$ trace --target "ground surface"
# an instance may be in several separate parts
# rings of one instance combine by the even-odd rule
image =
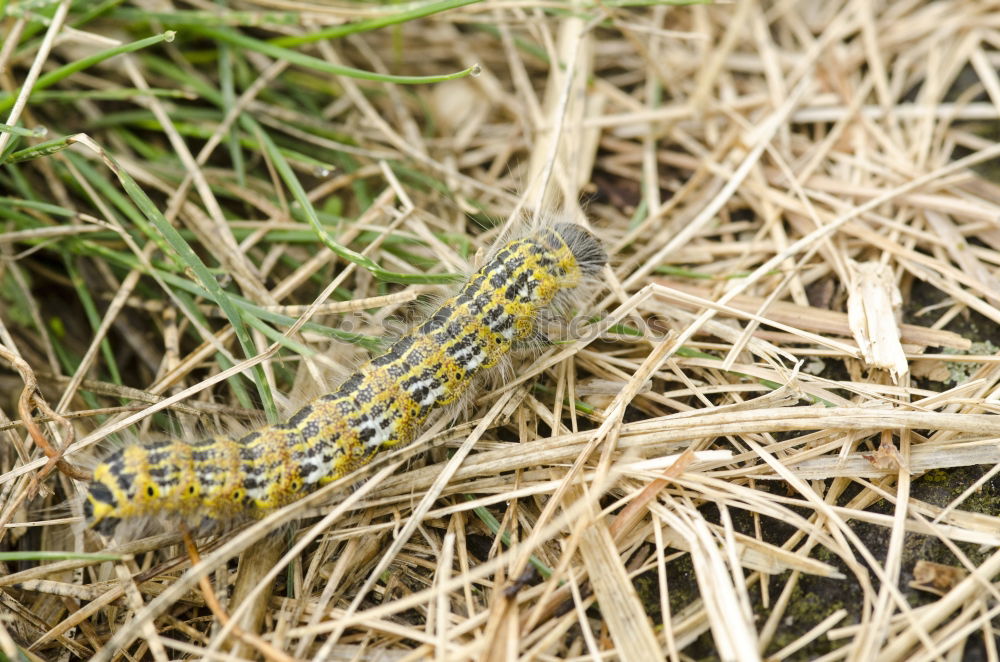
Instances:
[[[0,643],[0,657],[31,660],[218,659],[270,659],[649,659],[998,660],[1000,366],[999,7],[994,1],[756,1],[680,6],[643,2],[447,1],[403,4],[278,1],[0,2],[0,524]],[[166,435],[230,434],[276,419],[336,381],[453,287],[509,225],[553,212],[591,227],[603,239],[612,261],[562,341],[523,356],[511,373],[482,388],[456,418],[442,417],[413,445],[271,518],[198,539],[202,561],[194,565],[176,530],[125,542],[80,529],[81,472],[110,446]],[[46,475],[41,445],[66,449],[66,464]]]

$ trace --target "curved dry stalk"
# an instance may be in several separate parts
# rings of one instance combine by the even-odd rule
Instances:
[[[17,403],[22,422],[37,447],[43,451],[48,459],[46,463],[32,478],[32,486],[28,491],[32,496],[36,493],[40,482],[55,468],[71,478],[81,481],[89,481],[91,477],[90,473],[71,464],[63,459],[63,450],[52,447],[31,413],[36,406],[48,419],[61,425],[67,431],[63,447],[72,445],[75,433],[72,425],[68,420],[51,409],[38,389],[37,380],[31,367],[22,359],[5,347],[0,346],[0,357],[8,361],[19,373],[25,383]]]

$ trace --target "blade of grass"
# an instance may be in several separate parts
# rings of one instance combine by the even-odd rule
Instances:
[[[11,152],[6,156],[0,162],[10,164],[17,163],[51,155],[69,147],[73,143],[69,140],[73,136],[62,136],[62,137],[39,143],[30,147]]]
[[[297,26],[302,22],[301,14],[294,12],[227,11],[221,3],[219,11],[180,10],[171,12],[161,11],[153,11],[124,7],[111,12],[109,18],[131,22],[137,22],[147,24],[154,22],[172,26],[218,26],[266,28],[270,26],[280,27]]]
[[[496,536],[500,531],[500,523],[487,508],[480,506],[472,508],[475,514]],[[538,571],[541,576],[548,579],[552,574],[552,570],[543,562],[533,555],[531,555],[528,560]],[[506,547],[510,547],[511,543],[509,534],[506,532],[500,534],[501,541]],[[465,498],[469,501],[474,501],[474,498],[466,493]]]
[[[482,0],[439,0],[381,17],[353,22],[325,29],[306,35],[281,37],[270,40],[269,43],[282,47],[292,47],[323,40],[341,38],[348,35],[364,32],[421,18],[452,9],[482,2]]]
[[[39,77],[34,86],[32,92],[44,89],[67,78],[73,74],[117,55],[140,50],[164,41],[171,42],[175,35],[175,31],[166,31],[166,32],[144,39],[115,47],[69,63]],[[18,92],[0,95],[0,113],[5,112],[13,106]]]
[[[93,561],[120,561],[125,559],[127,555],[100,553],[83,553],[48,551],[37,551],[7,552],[0,552],[0,562],[41,561],[78,560]]]
[[[39,91],[32,94],[32,102],[51,101],[74,103],[83,99],[94,100],[120,101],[152,96],[164,98],[193,99],[193,95],[183,90],[171,89],[158,89],[140,90],[133,88],[120,88],[116,89],[88,90],[55,90]]]
[[[432,76],[396,76],[377,73],[335,64],[244,35],[233,30],[200,26],[194,28],[194,31],[204,36],[248,50],[261,53],[280,60],[284,60],[296,65],[335,75],[340,75],[360,79],[399,84],[422,84],[435,83],[458,79],[477,74],[479,67],[473,66],[454,73]]]
[[[40,126],[30,129],[18,126],[12,126],[0,123],[0,132],[9,133],[19,136],[36,138],[43,137],[47,132],[47,128]]]

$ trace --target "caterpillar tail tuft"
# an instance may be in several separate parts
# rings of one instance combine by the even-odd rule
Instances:
[[[413,442],[432,412],[459,400],[476,380],[497,366],[516,345],[539,338],[542,321],[562,315],[585,294],[608,259],[600,241],[580,225],[559,222],[531,230],[500,245],[459,290],[423,322],[393,344],[386,353],[365,363],[335,390],[308,403],[285,422],[265,426],[238,438],[215,436],[192,442],[176,439],[131,444],[115,450],[95,467],[83,504],[86,526],[114,537],[125,523],[133,531],[152,521],[180,522],[199,530],[244,520],[260,518],[371,461],[381,449]]]

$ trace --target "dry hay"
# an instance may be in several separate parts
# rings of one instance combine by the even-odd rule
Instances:
[[[236,116],[195,112],[218,80],[219,37],[200,33],[156,46],[159,59],[129,56],[64,81],[61,90],[179,87],[190,99],[153,96],[29,105],[21,119],[61,136],[84,131],[92,143],[18,165],[18,177],[45,184],[49,200],[74,214],[66,220],[39,206],[20,211],[47,227],[1,233],[3,286],[18,295],[0,304],[2,342],[37,374],[48,402],[71,421],[77,437],[68,459],[124,427],[147,433],[158,410],[230,426],[250,419],[226,378],[251,367],[219,310],[150,278],[148,265],[165,257],[99,183],[118,184],[98,151],[112,155],[210,264],[225,271],[224,286],[265,310],[374,333],[429,287],[392,285],[321,246],[263,145],[263,132],[280,136],[310,202],[344,222],[327,227],[333,237],[390,271],[414,274],[465,271],[507,218],[545,206],[585,219],[604,237],[614,259],[582,340],[551,347],[502,387],[480,395],[465,423],[439,420],[414,448],[390,455],[357,490],[333,489],[246,529],[201,542],[203,561],[193,568],[173,533],[110,548],[122,561],[62,560],[24,569],[9,562],[0,581],[0,651],[33,659],[252,659],[208,610],[197,580],[207,576],[228,610],[257,624],[273,659],[373,660],[438,659],[840,659],[863,660],[996,659],[1000,532],[996,503],[1000,396],[1000,231],[995,143],[1000,102],[998,4],[984,0],[736,3],[685,7],[489,0],[407,23],[340,39],[284,44],[321,61],[385,73],[430,76],[479,64],[481,76],[414,88],[335,76],[243,46],[233,107],[253,117],[262,133],[229,130]],[[99,538],[67,531],[42,509],[75,489],[69,478],[49,479],[29,509],[24,499],[45,459],[25,441],[23,425],[5,424],[0,504],[5,549],[100,551]],[[397,12],[397,8],[258,0],[234,3],[248,25],[234,29],[258,39],[311,34],[323,27]],[[38,60],[44,71],[105,45],[134,15],[61,28],[57,10],[51,44],[37,38],[0,52],[3,90],[13,92]],[[253,331],[261,377],[279,394],[360,353],[298,326],[286,336],[323,352],[310,356],[270,345],[275,339]],[[22,379],[10,372],[2,416],[14,420]],[[214,3],[162,1],[160,19],[178,9],[217,11]],[[105,262],[93,246],[106,245],[135,259],[130,267]],[[133,125],[101,121],[122,107],[147,113]],[[352,165],[328,174],[316,164],[336,152]],[[90,323],[78,300],[80,282],[96,295]],[[298,104],[319,93],[330,95],[319,115]],[[118,385],[107,374],[114,353],[128,369]],[[77,358],[69,371],[54,348],[61,342]],[[66,441],[64,426],[44,428],[57,444]],[[25,26],[9,16],[1,27],[13,36]],[[194,328],[213,341],[191,342]]]

